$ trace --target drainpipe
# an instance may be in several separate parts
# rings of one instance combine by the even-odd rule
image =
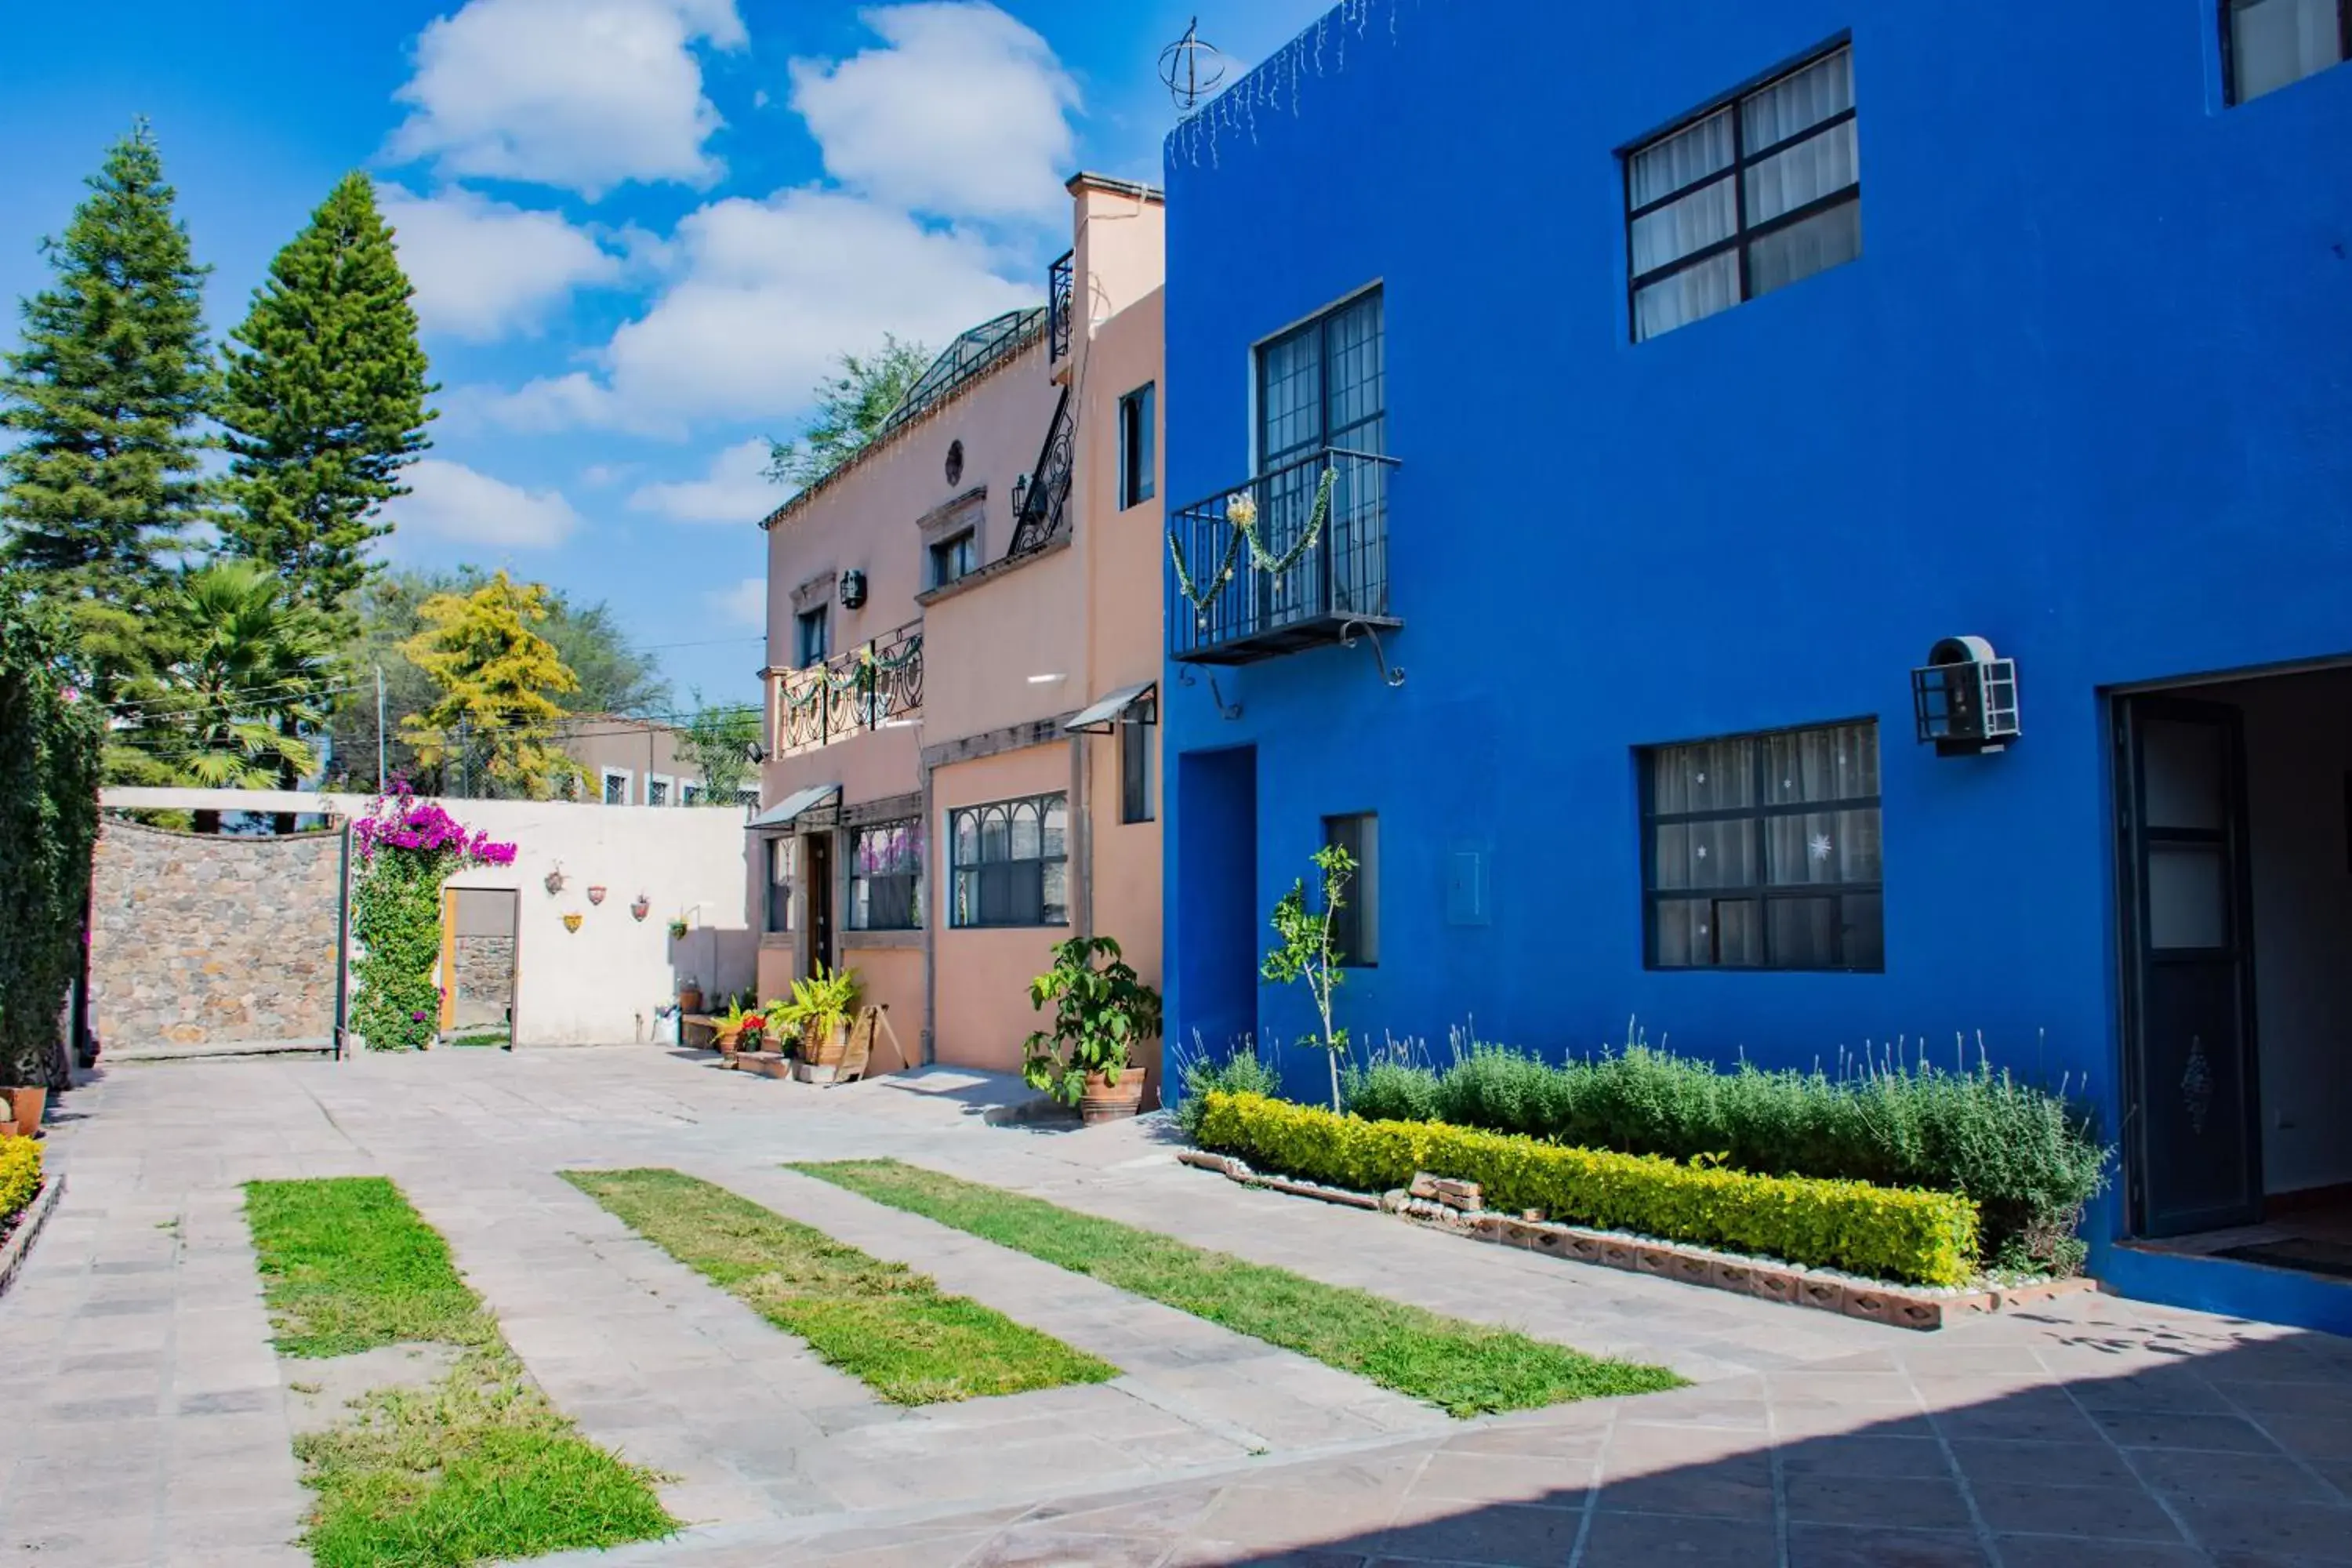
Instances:
[[[344,816],[339,836],[339,883],[338,891],[334,1011],[331,1027],[333,1059],[341,1060],[346,1049],[351,920],[351,854],[352,835],[351,818]]]
[[[925,831],[926,871],[930,895],[923,923],[924,977],[925,986],[924,1010],[919,1042],[919,1066],[928,1067],[935,1060],[935,1022],[937,1015],[937,947],[939,929],[951,906],[953,888],[943,885],[944,879],[931,875],[932,867],[949,864],[949,850],[943,836],[936,833],[935,803],[932,766],[921,762],[919,740],[919,774]]]

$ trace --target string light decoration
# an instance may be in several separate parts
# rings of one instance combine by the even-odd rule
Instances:
[[[1246,137],[1255,146],[1258,112],[1301,114],[1303,90],[1309,78],[1322,78],[1346,69],[1349,44],[1373,38],[1376,21],[1382,26],[1392,47],[1400,42],[1399,14],[1410,5],[1417,10],[1423,0],[1341,0],[1341,4],[1222,93],[1187,112],[1167,141],[1170,161],[1181,157],[1194,166],[1220,167],[1220,141],[1225,133]],[[1171,55],[1163,50],[1163,81],[1173,75],[1164,69]],[[1181,110],[1185,100],[1171,79]],[[1181,48],[1183,38],[1170,50]]]

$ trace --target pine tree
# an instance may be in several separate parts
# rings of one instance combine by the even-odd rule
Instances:
[[[380,509],[404,493],[399,471],[427,447],[427,362],[418,339],[410,283],[402,269],[366,174],[345,175],[299,235],[280,250],[226,353],[221,412],[233,460],[225,489],[234,509],[219,521],[228,551],[271,565],[307,605],[341,623],[348,619],[350,597],[368,576],[367,543],[392,531]]]
[[[151,130],[143,120],[111,147],[61,237],[42,242],[55,275],[51,287],[23,301],[21,343],[0,371],[0,427],[19,437],[0,463],[0,521],[6,522],[5,558],[24,570],[39,595],[64,604],[75,622],[100,697],[110,700],[139,658],[138,607],[163,581],[184,526],[197,518],[204,497],[198,424],[210,408],[215,382],[202,319],[201,289],[207,269],[194,263]]]
[[[553,745],[557,723],[565,714],[555,696],[576,689],[577,679],[549,641],[532,628],[550,616],[544,585],[512,583],[502,570],[470,594],[443,593],[426,601],[418,611],[426,628],[402,647],[406,657],[433,679],[439,695],[427,708],[403,720],[403,734],[425,767],[438,769],[455,762],[463,770],[466,793],[482,793],[486,783],[498,792],[542,800],[577,776],[577,765]]]

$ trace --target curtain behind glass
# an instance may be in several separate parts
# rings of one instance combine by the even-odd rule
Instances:
[[[2341,13],[2337,0],[2231,0],[2230,20],[2234,97],[2241,102],[2263,95],[2341,62],[2345,58]]]

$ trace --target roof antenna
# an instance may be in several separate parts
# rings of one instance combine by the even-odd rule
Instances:
[[[1183,35],[1162,50],[1159,57],[1159,74],[1180,111],[1180,119],[1192,117],[1202,99],[1213,93],[1225,75],[1225,57],[1213,45],[1197,37],[1198,18],[1194,16]]]

